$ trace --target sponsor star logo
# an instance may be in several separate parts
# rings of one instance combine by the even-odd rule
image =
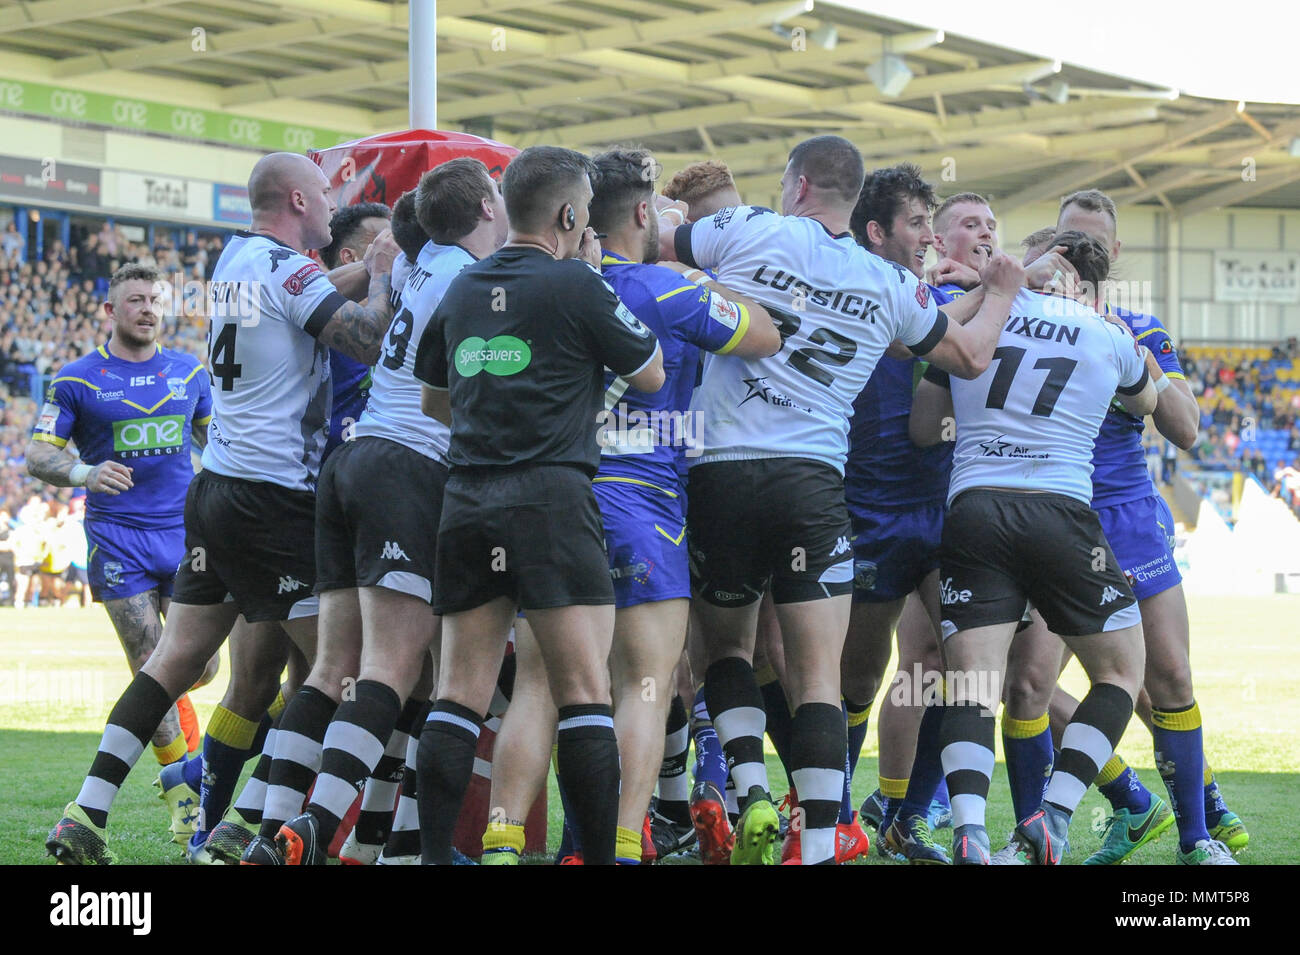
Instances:
[[[980,446],[983,450],[983,456],[990,456],[1003,457],[1006,450],[1012,447],[1011,443],[1003,441],[1003,435],[999,435],[996,439],[981,443]]]

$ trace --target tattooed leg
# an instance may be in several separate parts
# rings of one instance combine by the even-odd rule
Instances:
[[[104,606],[116,631],[133,675],[147,661],[157,644],[162,632],[162,624],[159,614],[159,598],[157,592],[152,590],[128,597],[104,601]],[[155,746],[165,746],[181,734],[179,715],[173,704],[155,732],[152,741]]]

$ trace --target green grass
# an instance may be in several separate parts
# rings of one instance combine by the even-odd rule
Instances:
[[[102,608],[0,612],[0,864],[33,864],[45,861],[43,841],[65,803],[74,797],[95,750],[108,711],[129,680],[125,662]],[[1300,601],[1292,596],[1191,599],[1193,662],[1199,704],[1206,724],[1206,748],[1230,806],[1244,819],[1252,835],[1249,849],[1237,858],[1245,864],[1300,863],[1300,849],[1288,839],[1291,826],[1284,818],[1300,785],[1300,691],[1300,633],[1295,623]],[[123,864],[181,864],[180,851],[167,839],[166,816],[152,786],[157,766],[147,752],[119,794],[110,825],[110,846]],[[1080,862],[1099,845],[1100,824],[1108,813],[1105,801],[1092,789],[1076,813],[1070,862]],[[1134,719],[1119,750],[1153,791],[1165,792],[1154,767],[1150,734]],[[1014,825],[1003,765],[997,766],[990,798],[989,829],[996,843]],[[876,737],[870,732],[854,779],[855,802],[860,803],[876,785]],[[1176,840],[1172,833],[1139,851],[1129,864],[1172,863]],[[225,689],[225,660],[215,683],[192,694],[204,723]],[[1062,682],[1077,697],[1087,690],[1085,675],[1072,663]],[[553,849],[559,836],[559,808],[551,783],[549,843]],[[773,790],[782,792],[786,779],[774,756],[768,755]]]

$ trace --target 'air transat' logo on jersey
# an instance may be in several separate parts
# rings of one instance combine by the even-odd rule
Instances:
[[[466,339],[455,349],[454,362],[457,372],[464,378],[472,377],[482,371],[499,376],[508,376],[516,374],[527,367],[531,360],[531,349],[527,343],[513,336],[501,335],[486,341],[477,336]]]
[[[112,422],[114,452],[125,458],[165,455],[180,453],[184,440],[185,415],[168,415],[156,417],[138,418]]]

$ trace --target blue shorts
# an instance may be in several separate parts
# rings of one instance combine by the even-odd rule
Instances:
[[[651,602],[691,597],[686,534],[680,498],[671,496],[663,490],[621,479],[604,479],[596,477],[593,487],[601,515],[617,609]]]
[[[87,518],[84,525],[88,546],[88,576],[93,599],[98,602],[125,598],[158,588],[161,597],[171,597],[176,571],[185,553],[185,529],[183,524],[158,529],[144,530]]]
[[[902,599],[918,587],[924,577],[939,566],[938,553],[943,527],[944,505],[941,501],[904,510],[867,508],[850,503],[849,510],[853,534],[855,584],[853,594],[855,602],[884,603]]]
[[[1136,597],[1140,601],[1178,585],[1182,578],[1174,557],[1174,518],[1165,500],[1157,494],[1142,499],[1096,509],[1104,533]]]

